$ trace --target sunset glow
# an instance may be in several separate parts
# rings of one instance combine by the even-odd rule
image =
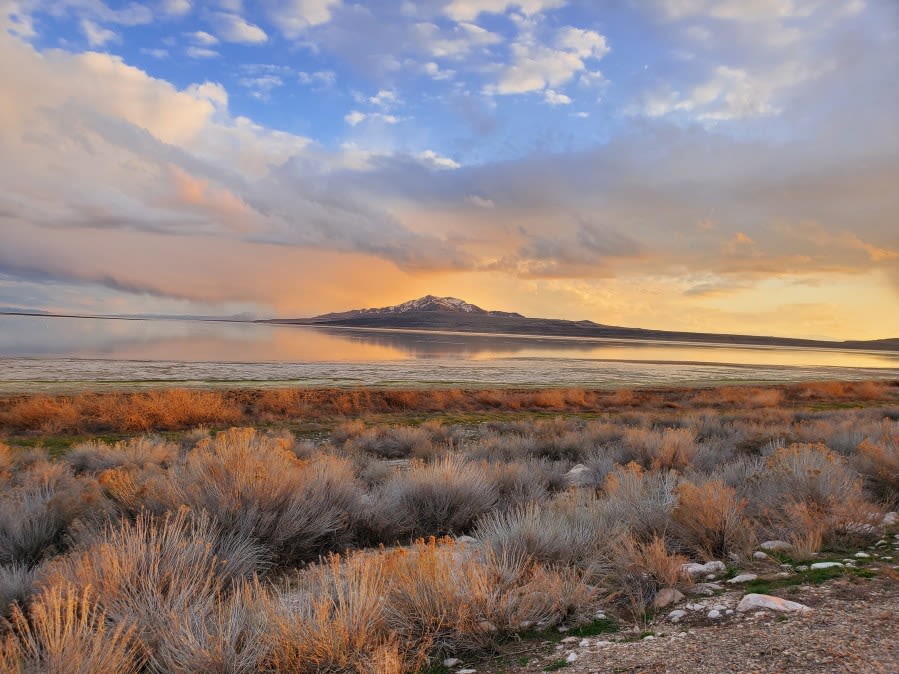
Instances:
[[[570,0],[449,0],[351,3],[345,0],[145,0],[141,2],[16,0],[0,6],[0,308],[81,313],[300,316],[396,303],[426,294],[458,296],[488,309],[646,328],[839,339],[899,337],[899,5],[891,0],[657,0],[611,3]]]

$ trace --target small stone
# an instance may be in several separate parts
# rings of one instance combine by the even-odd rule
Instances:
[[[579,641],[578,637],[572,636],[562,638],[561,643],[566,644],[571,644],[575,643]]]
[[[600,641],[596,641],[594,645],[599,647],[600,646],[608,646],[613,644],[614,642],[607,640],[598,640]]]
[[[677,623],[681,620],[687,615],[687,611],[679,609],[671,612],[668,616],[669,621],[673,623]]]
[[[686,589],[687,592],[692,595],[712,596],[717,592],[723,590],[723,586],[717,583],[698,583]]]
[[[753,558],[760,561],[768,560],[769,556],[764,552],[760,551],[757,551],[753,553]]]
[[[673,604],[679,603],[685,599],[684,595],[675,588],[667,587],[659,590],[656,595],[653,604],[656,609],[661,609]]]
[[[788,542],[780,540],[770,540],[762,543],[759,546],[762,550],[774,552],[785,552],[791,550],[793,546]]]
[[[820,570],[832,568],[840,568],[844,566],[844,564],[839,562],[817,562],[810,565],[810,570]]]
[[[582,648],[586,648],[590,645],[590,641],[587,638],[583,639],[579,642],[579,647]]]
[[[578,655],[574,652],[570,652],[566,658],[566,662],[571,663],[575,662],[578,658]]]
[[[809,570],[809,566],[807,565],[800,565],[796,567],[796,571],[799,572],[804,572]]]
[[[778,597],[762,594],[751,593],[744,596],[738,605],[736,610],[739,612],[744,612],[756,609],[767,609],[780,612],[811,613],[812,609],[805,605]]]
[[[459,669],[461,670],[457,670],[455,674],[477,674],[477,670],[475,669]]]
[[[461,660],[457,658],[448,658],[442,661],[443,666],[449,668],[455,667],[461,664]]]
[[[642,640],[647,641],[651,640],[655,640],[657,638],[653,635],[645,635]]]
[[[865,552],[857,552],[853,557],[866,559],[871,557],[871,555]]]
[[[594,614],[594,618],[597,620],[605,620],[607,617],[606,613],[602,611],[598,611]]]
[[[722,615],[720,611],[716,609],[712,609],[706,616],[710,619],[719,619]]]
[[[590,470],[585,464],[577,464],[566,473],[564,477],[568,485],[571,486],[578,487],[586,485],[590,480]]]
[[[726,615],[731,615],[734,613],[733,609],[726,609],[725,612]]]
[[[704,610],[705,606],[699,603],[689,603],[685,605],[685,608],[691,611],[695,611]]]
[[[726,581],[729,584],[738,584],[750,582],[755,580],[758,578],[757,574],[749,573],[742,573]]]
[[[899,513],[895,512],[888,512],[883,516],[882,521],[883,526],[891,526],[899,522]]]
[[[717,560],[713,560],[703,564],[693,563],[683,564],[682,569],[683,573],[694,577],[698,576],[713,577],[726,571],[726,567],[723,562]]]
[[[727,608],[727,606],[722,604],[716,604],[712,606],[712,609],[721,612],[725,611]]]

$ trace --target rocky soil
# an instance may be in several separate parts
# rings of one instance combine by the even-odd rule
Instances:
[[[870,547],[847,555],[825,554],[802,564],[787,561],[787,551],[769,549],[765,555],[757,554],[749,568],[721,571],[700,575],[684,597],[677,592],[666,593],[660,609],[643,624],[630,626],[618,621],[618,631],[596,634],[613,622],[600,620],[591,627],[543,634],[537,638],[506,643],[495,656],[477,661],[448,661],[449,666],[434,670],[459,674],[531,674],[558,670],[571,674],[617,673],[694,674],[729,672],[752,673],[818,673],[898,674],[899,666],[899,534],[893,532]],[[700,574],[696,567],[685,571]]]

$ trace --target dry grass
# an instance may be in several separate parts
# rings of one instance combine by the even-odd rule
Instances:
[[[756,537],[789,539],[797,559],[828,547],[854,546],[880,534],[883,504],[897,504],[898,409],[893,385],[828,383],[765,388],[733,387],[719,391],[459,391],[291,390],[23,398],[0,401],[0,424],[25,423],[36,429],[144,428],[130,412],[170,429],[197,419],[214,426],[249,420],[334,420],[337,415],[402,413],[419,422],[427,412],[491,412],[490,421],[460,425],[345,419],[330,433],[297,441],[287,429],[202,428],[171,440],[146,435],[111,444],[86,440],[56,461],[43,452],[0,444],[0,609],[12,618],[0,628],[0,671],[46,671],[63,652],[75,671],[100,671],[119,656],[148,672],[243,672],[272,671],[406,674],[426,668],[443,655],[487,648],[511,632],[580,621],[600,606],[639,622],[660,588],[678,585],[686,557],[735,561],[752,550]],[[474,542],[416,537],[475,533]],[[578,462],[577,481],[565,475]]]
[[[755,538],[754,526],[749,518],[744,515],[746,501],[736,496],[736,490],[716,479],[701,483],[682,481],[676,488],[677,503],[672,512],[673,534],[692,553],[706,559],[728,558],[732,554],[746,556],[750,551]]]
[[[887,382],[812,382],[771,387],[744,386],[697,390],[673,388],[655,390],[613,391],[578,389],[527,390],[504,389],[491,390],[427,389],[400,390],[356,389],[244,389],[225,391],[172,389],[138,392],[87,393],[75,395],[30,395],[0,397],[0,431],[57,433],[162,431],[184,429],[203,424],[218,426],[286,421],[355,418],[366,415],[400,413],[461,413],[549,411],[562,412],[591,412],[605,411],[727,408],[740,409],[770,409],[803,405],[811,401],[868,402],[895,402],[899,384]]]
[[[79,591],[70,586],[55,586],[42,593],[31,606],[27,616],[16,606],[13,611],[12,620],[13,632],[9,635],[0,655],[0,671],[5,673],[64,672],[75,674],[98,674],[109,672],[120,674],[139,674],[144,662],[134,636],[134,628],[124,623],[110,626],[106,615],[96,604],[89,587]]]

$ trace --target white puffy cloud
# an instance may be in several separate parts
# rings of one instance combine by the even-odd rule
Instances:
[[[417,23],[414,28],[417,38],[425,47],[432,57],[441,58],[458,59],[469,55],[477,50],[503,42],[502,36],[469,22],[461,22],[448,29],[443,29],[433,23]]]
[[[527,15],[538,14],[550,10],[560,8],[566,4],[566,0],[451,0],[444,10],[445,14],[456,21],[471,21],[475,19],[482,13],[502,14],[511,9],[518,9]]]
[[[586,60],[600,60],[609,50],[604,36],[594,31],[584,30],[568,26],[556,32],[551,45],[539,39],[529,25],[510,47],[511,61],[501,69],[496,84],[486,87],[487,93],[508,94],[517,94],[540,91],[561,86],[570,81],[576,74],[589,72]]]
[[[292,38],[300,36],[310,27],[327,23],[331,20],[333,11],[341,5],[341,0],[267,0],[265,4],[272,21],[285,36]]]
[[[184,51],[190,58],[201,59],[217,58],[221,54],[217,51],[206,47],[190,46]]]
[[[416,155],[425,163],[439,169],[457,169],[461,167],[459,163],[449,157],[443,156],[432,150],[427,150]]]
[[[162,0],[161,7],[163,13],[174,16],[182,16],[190,12],[192,8],[191,0]]]
[[[258,26],[248,22],[240,15],[223,12],[219,12],[213,15],[213,21],[220,38],[227,42],[249,44],[259,44],[267,41],[268,37],[264,30]]]
[[[218,44],[219,40],[213,35],[205,31],[200,30],[188,33],[188,37],[197,44],[208,46]]]
[[[91,47],[101,47],[112,41],[116,41],[120,38],[113,30],[106,29],[87,19],[82,19],[80,23],[81,28],[88,42]]]
[[[557,92],[551,89],[547,89],[544,94],[544,101],[551,105],[568,105],[572,103],[572,99],[563,93]]]

